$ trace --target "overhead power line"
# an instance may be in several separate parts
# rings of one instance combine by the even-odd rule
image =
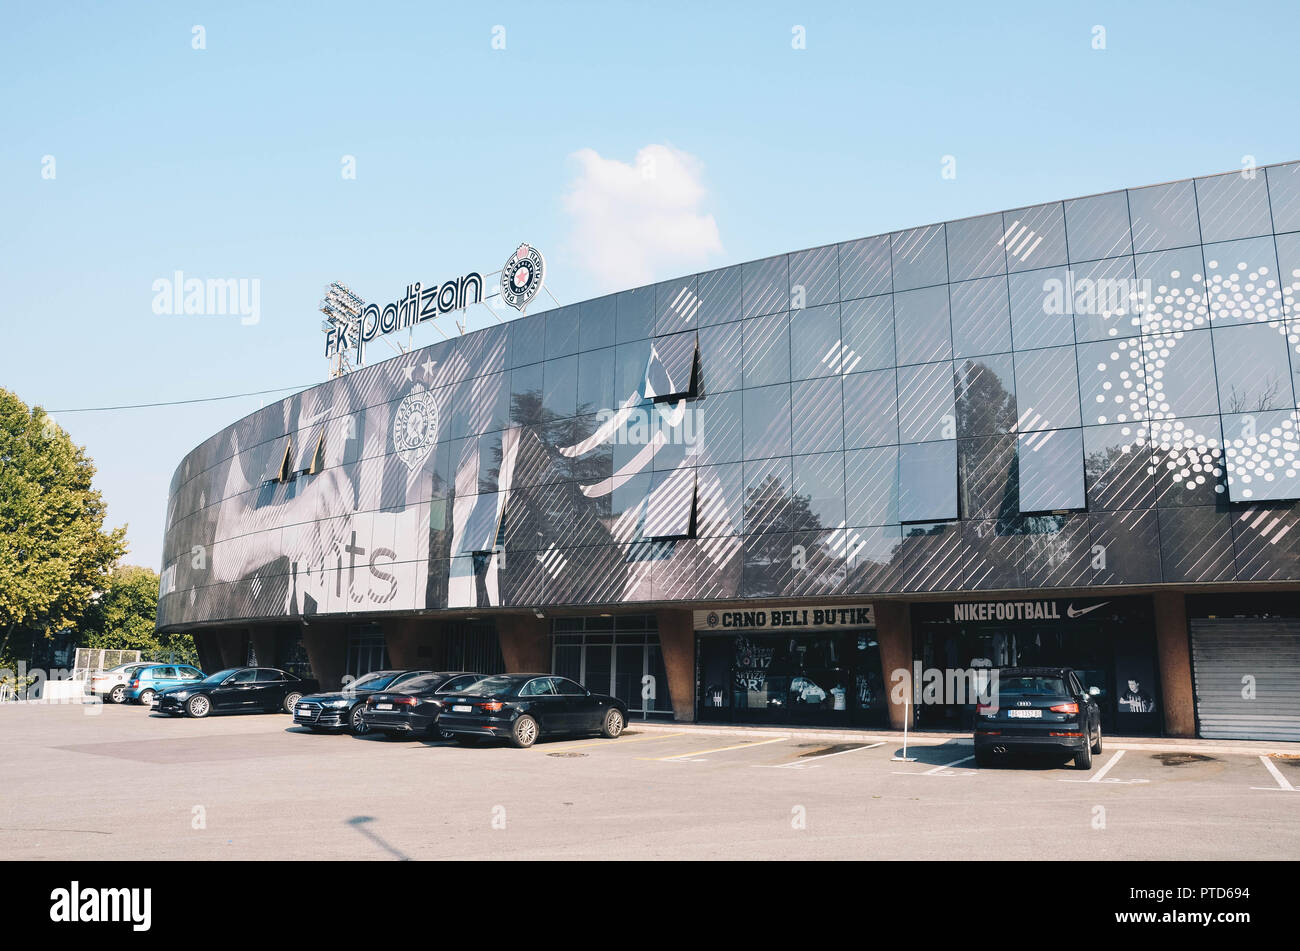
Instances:
[[[173,406],[227,400],[278,393],[294,390],[302,390],[318,384],[312,383],[305,386],[290,386],[271,389],[219,396],[137,404],[59,409],[46,409],[47,414],[58,414],[110,411]]]

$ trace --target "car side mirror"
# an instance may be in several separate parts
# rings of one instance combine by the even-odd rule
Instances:
[[[1101,688],[1095,685],[1088,688],[1088,695],[1092,697],[1096,697],[1101,695]]]

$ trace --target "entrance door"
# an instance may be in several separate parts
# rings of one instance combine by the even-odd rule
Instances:
[[[1265,619],[1195,619],[1191,621],[1192,656],[1199,734],[1204,738],[1300,741],[1300,656],[1300,620],[1279,618]]]

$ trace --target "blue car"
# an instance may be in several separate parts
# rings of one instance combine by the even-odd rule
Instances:
[[[158,693],[165,689],[198,682],[205,676],[201,670],[188,665],[170,665],[160,664],[143,667],[139,670],[127,681],[125,696],[128,701],[150,706]]]

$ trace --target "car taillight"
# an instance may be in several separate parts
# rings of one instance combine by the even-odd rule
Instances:
[[[398,697],[400,698],[395,698],[393,702],[398,705],[409,706],[416,706],[420,701],[414,697]]]
[[[996,707],[991,704],[981,703],[977,705],[977,713],[981,715],[991,715],[996,713]]]
[[[489,701],[481,704],[482,709],[487,712],[498,712],[503,709],[504,704],[500,701]]]
[[[134,688],[139,686],[139,679],[134,679],[130,682],[130,686]]]
[[[1074,702],[1055,705],[1050,707],[1051,712],[1070,714],[1077,714],[1079,711],[1078,703]]]

